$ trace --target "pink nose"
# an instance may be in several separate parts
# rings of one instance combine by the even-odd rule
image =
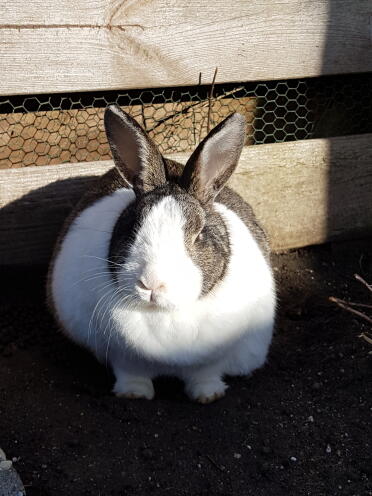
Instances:
[[[164,283],[160,283],[146,284],[140,279],[141,280],[138,280],[136,284],[137,288],[138,288],[144,292],[149,293],[150,297],[150,301],[155,302],[156,300],[156,293],[163,290],[165,288],[165,284]]]

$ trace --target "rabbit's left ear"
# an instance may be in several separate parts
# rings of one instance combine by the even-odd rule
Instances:
[[[134,119],[117,105],[111,105],[105,110],[104,120],[105,128],[115,165],[121,176],[125,179],[129,186],[132,186],[136,194],[142,194],[152,190],[166,182],[166,176],[163,159],[158,149],[148,135]]]
[[[244,116],[235,112],[214,128],[198,146],[193,153],[186,164],[182,175],[180,179],[180,185],[201,202],[201,204],[205,205],[213,201],[215,197],[223,187],[234,171],[238,163],[245,140],[245,128],[246,122]]]

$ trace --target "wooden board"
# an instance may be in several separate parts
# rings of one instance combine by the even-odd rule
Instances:
[[[358,236],[372,233],[372,134],[364,135],[245,147],[238,168],[230,183],[253,206],[257,216],[269,234],[272,248],[277,251],[323,242],[341,237]],[[40,263],[47,263],[55,239],[64,219],[92,179],[108,170],[112,165],[111,161],[4,170],[0,171],[0,259],[0,265]],[[185,154],[172,155],[173,159],[183,161],[187,158]]]
[[[216,66],[218,70],[217,82],[249,81],[318,76],[324,74],[372,71],[371,2],[363,0],[258,0],[227,2],[223,0],[142,0],[125,2],[121,0],[31,0],[27,2],[20,0],[0,0],[1,21],[0,28],[0,95],[159,87],[198,84],[200,73],[202,84],[210,83]]]

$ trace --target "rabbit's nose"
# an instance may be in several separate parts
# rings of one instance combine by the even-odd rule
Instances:
[[[140,293],[141,293],[147,297],[145,298],[149,301],[156,302],[156,295],[160,292],[165,289],[165,285],[164,283],[154,282],[150,285],[146,280],[146,284],[143,280],[139,279],[136,284],[136,286]]]
[[[165,288],[165,284],[161,282],[155,282],[151,283],[151,284],[147,282],[145,283],[143,280],[139,279],[136,284],[138,288],[143,289],[141,290],[154,291],[161,290]]]
[[[147,291],[151,291],[152,290],[148,287],[146,285],[141,279],[139,279],[136,284],[137,288]]]

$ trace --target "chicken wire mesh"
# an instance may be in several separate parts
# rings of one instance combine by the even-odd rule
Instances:
[[[258,144],[372,132],[372,74],[363,74],[280,81],[233,84],[216,84],[213,88],[206,86],[128,91],[0,97],[0,168],[17,167],[110,159],[110,153],[103,126],[103,111],[108,104],[116,103],[133,116],[145,128],[164,154],[191,151],[207,133],[208,119],[211,128],[233,112],[237,111],[245,115],[247,120],[247,144]]]

